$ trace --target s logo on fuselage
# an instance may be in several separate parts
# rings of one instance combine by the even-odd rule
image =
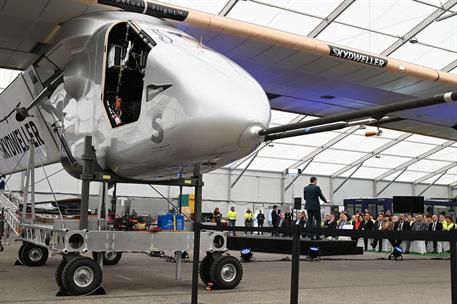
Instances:
[[[158,113],[152,120],[152,126],[153,130],[157,131],[158,134],[156,135],[152,135],[151,137],[151,141],[155,143],[160,143],[163,141],[164,137],[164,131],[162,126],[160,122],[159,122],[156,120],[162,119],[162,113]]]

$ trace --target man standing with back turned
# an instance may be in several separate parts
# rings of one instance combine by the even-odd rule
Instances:
[[[314,227],[314,219],[316,222],[316,228],[320,228],[321,222],[321,218],[320,205],[319,198],[326,203],[328,203],[326,199],[323,195],[319,186],[317,186],[317,177],[310,177],[310,184],[304,187],[304,192],[305,208],[307,212],[308,216],[308,220],[307,227]],[[320,239],[319,236],[316,236],[316,239]],[[312,239],[314,238],[312,235]]]

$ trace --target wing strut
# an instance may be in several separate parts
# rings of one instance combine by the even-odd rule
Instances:
[[[259,136],[265,136],[265,141],[316,133],[340,129],[353,125],[362,124],[371,124],[384,122],[390,118],[383,118],[389,113],[418,108],[440,104],[457,102],[457,91],[440,94],[426,98],[398,102],[386,105],[371,107],[372,108],[358,110],[346,113],[341,113],[315,119],[266,129],[259,131]],[[356,119],[367,119],[362,121],[352,121]]]
[[[64,80],[63,72],[62,72],[58,74],[52,79],[47,87],[43,89],[43,91],[35,98],[31,104],[26,107],[17,107],[16,110],[16,120],[20,122],[24,121],[27,118],[32,116],[28,112],[42,101],[44,97],[48,97],[49,98],[55,90]]]

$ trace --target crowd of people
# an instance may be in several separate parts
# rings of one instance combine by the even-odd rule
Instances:
[[[406,214],[393,215],[389,210],[384,213],[380,213],[375,219],[371,213],[366,210],[363,212],[357,212],[350,217],[347,213],[342,213],[337,220],[335,215],[326,215],[322,228],[352,229],[359,230],[372,230],[395,231],[451,231],[457,229],[453,217],[442,214],[438,215]],[[370,240],[364,237],[364,247],[366,251],[370,242],[371,249],[376,249],[380,251],[386,250],[385,246],[395,247],[399,246],[407,253],[410,251],[411,241],[389,240],[387,244],[381,240],[374,239]],[[426,248],[428,248],[430,243],[432,249],[427,251],[438,252],[438,241],[429,242],[424,242]]]
[[[378,214],[375,218],[368,210],[362,211],[358,211],[352,216],[345,212],[325,215],[323,222],[318,225],[314,219],[313,227],[319,227],[325,229],[343,229],[366,230],[403,231],[449,231],[457,229],[457,227],[452,217],[443,215],[404,214],[394,215],[389,211]],[[291,227],[294,223],[298,224],[303,228],[310,227],[310,223],[307,211],[298,211],[294,213],[286,209],[283,213],[276,204],[271,211],[271,222],[269,223],[273,229],[272,236],[289,236],[292,234],[282,232]],[[411,242],[407,241],[393,240],[388,240],[387,246],[384,240],[362,238],[361,241],[365,250],[374,249],[381,251],[389,250],[386,246],[394,247],[397,246],[403,247],[406,254],[410,249]],[[255,215],[249,207],[244,214],[244,226],[253,230],[245,232],[245,235],[253,235],[256,230],[254,227],[263,228],[267,220],[265,214],[260,209]],[[225,218],[228,226],[232,227],[236,227],[237,216],[235,207],[231,207]],[[216,225],[223,225],[224,219],[218,207],[213,211],[213,218]],[[433,246],[433,252],[438,252],[438,242],[431,242],[426,242],[426,246]],[[320,240],[322,236],[311,236],[304,233],[301,237]],[[263,231],[257,231],[256,234],[263,235]],[[279,231],[283,233],[275,232],[275,227]]]
[[[282,212],[275,204],[271,212],[271,225],[273,229],[272,236],[290,236],[291,232],[283,233],[290,230],[294,222],[304,228],[344,229],[365,230],[402,231],[449,231],[457,229],[453,217],[443,215],[403,214],[393,215],[389,210],[379,214],[375,217],[367,210],[355,212],[352,216],[345,212],[326,215],[321,223],[321,210],[320,199],[326,204],[329,203],[323,195],[315,177],[311,177],[309,185],[304,187],[303,197],[305,202],[305,211],[298,211],[294,214],[288,210]],[[405,252],[414,251],[418,253],[447,251],[445,242],[405,241],[361,238],[362,244],[365,250],[372,249],[380,251],[389,250],[393,247],[401,247]],[[259,227],[264,227],[265,217],[261,210],[256,216],[248,207],[244,215],[245,227],[253,228],[248,232],[253,235],[255,219]],[[230,227],[235,227],[237,218],[235,207],[231,207],[226,217]],[[222,224],[222,215],[218,207],[213,214],[217,226]],[[321,239],[322,235],[310,235],[305,233],[301,236],[316,240]],[[258,230],[258,234],[264,233]]]

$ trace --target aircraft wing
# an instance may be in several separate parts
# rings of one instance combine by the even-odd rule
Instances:
[[[176,24],[179,28],[238,63],[255,77],[269,95],[272,108],[276,109],[317,116],[323,116],[406,100],[431,96],[440,93],[454,91],[457,87],[457,75],[390,58],[368,53],[302,36],[227,18],[190,10],[185,20]],[[383,126],[404,131],[457,140],[457,104],[443,104],[394,113],[398,119],[382,125]]]
[[[41,55],[58,31],[61,23],[74,17],[92,12],[122,9],[148,14],[175,22],[176,26],[190,34],[205,44],[232,59],[252,74],[269,94],[272,108],[317,116],[322,116],[405,100],[456,90],[457,84],[457,75],[451,74],[390,58],[355,50],[348,47],[330,44],[314,39],[223,17],[163,4],[157,1],[131,0],[127,1],[109,0],[0,0],[0,21],[4,27],[12,30],[0,32],[0,66],[11,68],[25,69]],[[383,126],[405,131],[457,140],[457,105],[445,104],[394,113],[399,119],[391,121]]]
[[[95,0],[0,0],[0,45],[0,67],[4,68],[17,69],[23,70],[30,66],[37,58],[48,50],[49,43],[59,30],[61,24],[75,17],[86,14],[100,11],[113,10],[113,8],[97,4]]]

